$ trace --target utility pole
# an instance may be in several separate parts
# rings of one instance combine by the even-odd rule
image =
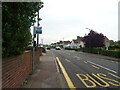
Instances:
[[[34,41],[35,35],[35,27],[33,27],[33,44],[32,57],[32,72],[34,72],[34,66],[35,54],[35,50],[34,52],[35,48],[35,39]]]
[[[37,48],[39,45],[39,34],[37,34]],[[40,23],[39,25],[39,9],[38,12],[38,20],[37,25],[39,28]]]
[[[36,42],[34,38],[36,37],[35,28],[34,26],[33,28],[33,44],[32,57],[32,72],[34,72],[35,64],[34,66],[35,56],[35,50]],[[39,34],[37,34],[37,48],[39,45]],[[37,21],[39,27],[39,10],[38,12],[38,23]]]

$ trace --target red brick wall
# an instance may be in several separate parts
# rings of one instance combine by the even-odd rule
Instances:
[[[20,88],[21,85],[25,79],[32,70],[32,51],[30,51],[32,50],[28,51],[21,55],[13,57],[7,58],[2,60],[2,88]],[[40,48],[36,48],[35,53],[35,65],[36,67],[39,63],[40,57],[42,54],[42,49]]]
[[[40,56],[42,56],[42,49],[40,48],[36,48],[35,53],[35,67],[37,67],[37,66],[40,61]]]
[[[7,58],[2,60],[2,88],[19,88],[20,86],[28,75],[32,70],[32,53],[30,50],[29,52],[25,52],[25,53],[19,56]]]

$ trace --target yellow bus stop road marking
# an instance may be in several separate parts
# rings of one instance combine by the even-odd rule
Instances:
[[[60,61],[58,57],[56,57],[56,59],[60,67],[65,78],[70,89],[72,90],[76,90],[76,88],[72,82],[65,69]]]

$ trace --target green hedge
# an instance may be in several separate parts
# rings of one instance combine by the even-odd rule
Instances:
[[[120,49],[118,50],[103,50],[100,48],[81,48],[78,50],[85,52],[97,54],[99,54],[112,57],[119,58],[120,58]]]
[[[65,50],[73,50],[77,51],[81,49],[77,48],[65,48]]]
[[[110,47],[109,45],[109,49],[113,50],[118,49],[120,49],[120,45],[111,45]]]
[[[101,53],[103,55],[112,57],[119,58],[120,58],[120,50],[102,50]]]

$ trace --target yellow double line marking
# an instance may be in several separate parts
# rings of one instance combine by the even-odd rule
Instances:
[[[65,69],[60,61],[58,57],[56,57],[56,59],[60,67],[65,78],[70,89],[72,90],[76,90],[76,88],[69,77]]]

